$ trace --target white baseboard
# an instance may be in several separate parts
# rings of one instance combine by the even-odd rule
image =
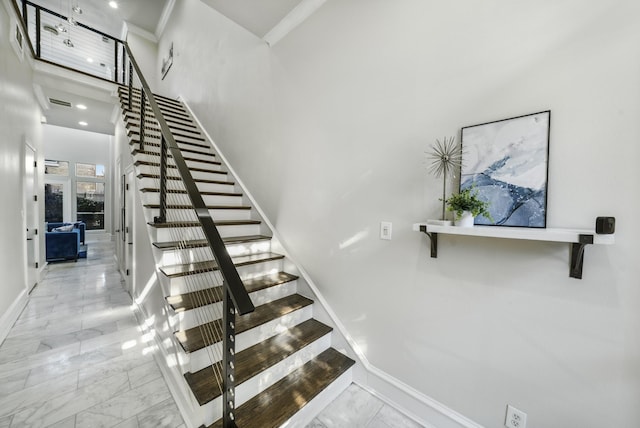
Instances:
[[[26,306],[29,300],[27,290],[23,290],[9,307],[5,313],[0,317],[0,345],[4,341],[16,321]]]
[[[367,384],[356,383],[369,392],[415,421],[427,428],[484,428],[484,427],[428,396],[418,391],[385,372],[373,366],[367,360]]]

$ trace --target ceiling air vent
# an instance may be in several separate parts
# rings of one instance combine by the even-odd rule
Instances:
[[[72,106],[71,103],[66,101],[60,100],[53,98],[49,98],[49,101],[53,104],[54,104],[66,107],[70,107]]]

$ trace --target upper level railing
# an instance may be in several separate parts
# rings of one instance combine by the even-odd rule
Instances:
[[[109,81],[121,84],[126,84],[126,54],[124,44],[121,40],[76,21],[73,17],[68,17],[25,0],[17,0],[17,8],[23,19],[30,43],[30,47],[33,54],[38,59]]]

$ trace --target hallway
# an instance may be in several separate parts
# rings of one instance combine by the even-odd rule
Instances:
[[[0,348],[0,428],[19,427],[50,427],[63,428],[86,427],[117,427],[121,428],[150,427],[185,427],[154,358],[154,341],[141,332],[132,311],[131,298],[121,285],[121,278],[115,263],[113,244],[107,235],[88,234],[88,258],[72,262],[48,264],[40,282],[31,293],[30,301]]]

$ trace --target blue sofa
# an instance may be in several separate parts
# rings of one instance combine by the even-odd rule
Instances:
[[[84,237],[85,223],[79,222],[74,224],[68,223],[54,223],[47,223],[47,232],[45,233],[46,253],[46,261],[71,260],[76,260],[80,257],[86,257],[86,245],[84,245]],[[72,226],[71,230],[67,231],[56,230],[57,228]]]

